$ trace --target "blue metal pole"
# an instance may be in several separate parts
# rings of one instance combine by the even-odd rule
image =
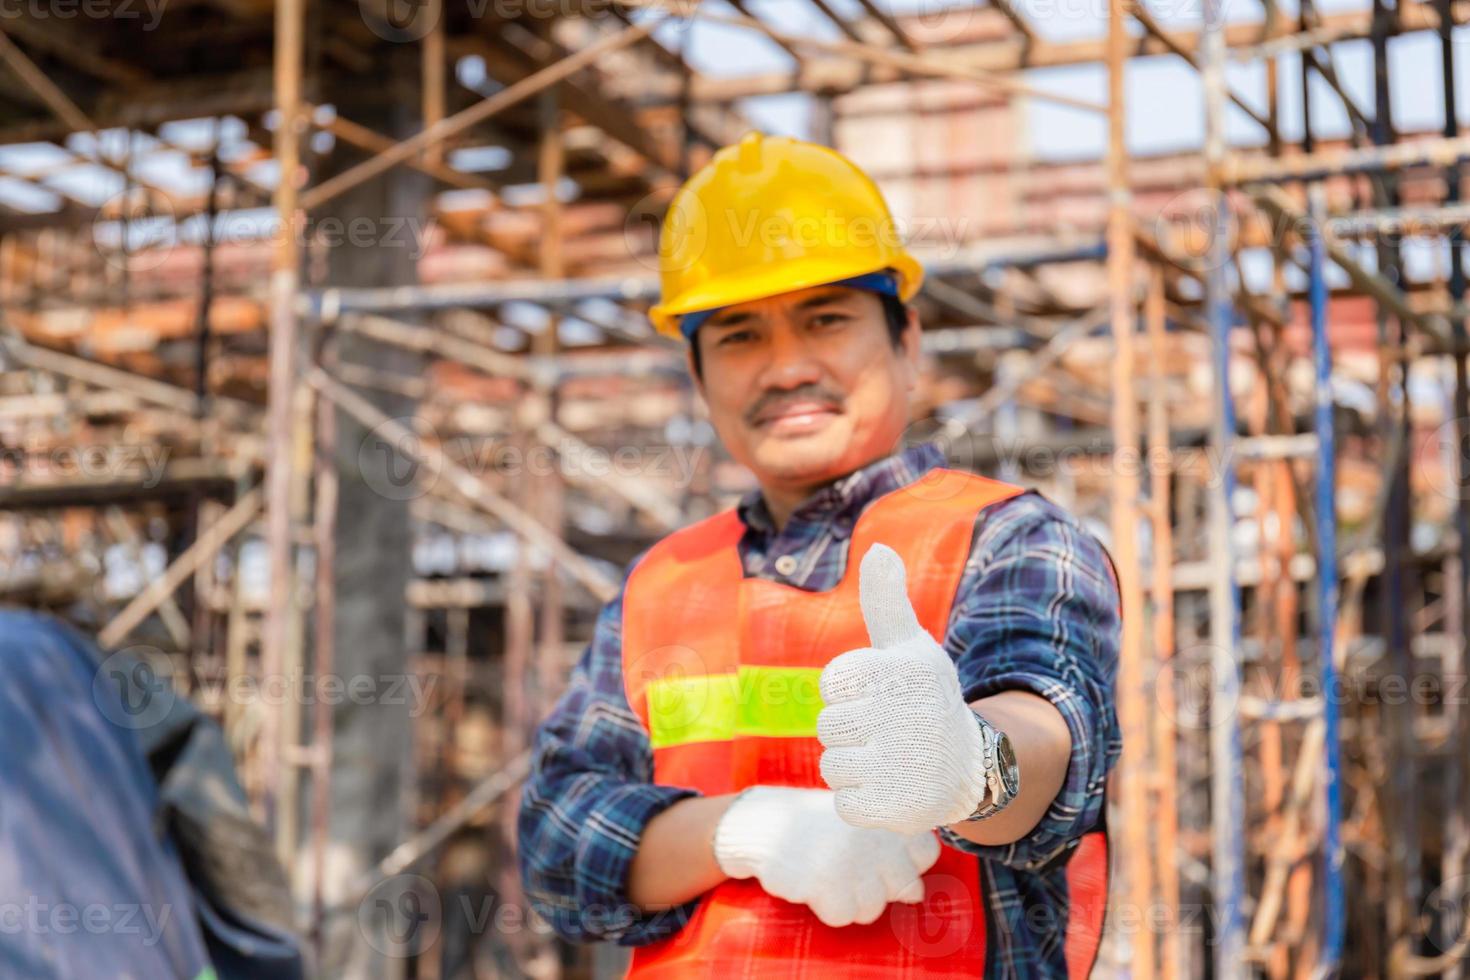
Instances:
[[[1332,976],[1340,966],[1344,937],[1345,899],[1343,891],[1343,853],[1340,836],[1341,814],[1341,782],[1334,636],[1339,598],[1339,584],[1336,558],[1335,469],[1333,402],[1331,386],[1331,355],[1326,326],[1328,298],[1324,266],[1324,245],[1319,231],[1324,215],[1321,184],[1311,186],[1307,239],[1309,250],[1309,297],[1315,371],[1315,430],[1318,442],[1315,505],[1318,546],[1319,652],[1324,731],[1326,819],[1324,830],[1324,937],[1320,968]]]

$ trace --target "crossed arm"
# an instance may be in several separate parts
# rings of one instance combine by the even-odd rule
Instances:
[[[1007,808],[987,819],[950,825],[951,831],[976,844],[994,846],[1018,841],[1036,826],[1062,787],[1071,753],[1071,737],[1062,714],[1043,698],[1025,691],[1008,691],[973,702],[970,707],[1012,738],[1019,768],[1025,775],[1020,791]],[[730,794],[710,797],[693,797],[677,802],[648,822],[629,871],[628,900],[645,911],[663,910],[689,902],[726,879],[713,854],[714,830],[735,796]]]

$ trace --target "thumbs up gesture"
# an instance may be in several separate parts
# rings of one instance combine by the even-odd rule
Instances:
[[[976,810],[986,793],[985,748],[977,717],[965,702],[954,663],[939,643],[921,627],[906,593],[906,572],[901,556],[884,544],[874,544],[862,559],[859,574],[860,603],[871,646],[845,652],[828,663],[820,677],[820,691],[824,704],[817,721],[817,735],[824,748],[820,763],[822,777],[835,792],[835,811],[850,824],[909,834],[962,820]]]

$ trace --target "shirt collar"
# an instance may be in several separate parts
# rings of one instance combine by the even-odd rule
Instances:
[[[932,442],[922,442],[871,462],[816,491],[800,503],[790,516],[787,529],[803,524],[830,523],[843,534],[849,531],[867,504],[874,499],[913,482],[929,470],[945,464],[946,458],[942,450]],[[747,527],[761,534],[775,535],[776,528],[760,488],[745,493],[737,505],[737,515]]]

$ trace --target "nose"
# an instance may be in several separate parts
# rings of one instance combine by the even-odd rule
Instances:
[[[760,391],[767,388],[786,389],[816,382],[821,379],[821,367],[805,340],[792,324],[783,321],[775,325],[768,348],[768,361],[762,373]]]

